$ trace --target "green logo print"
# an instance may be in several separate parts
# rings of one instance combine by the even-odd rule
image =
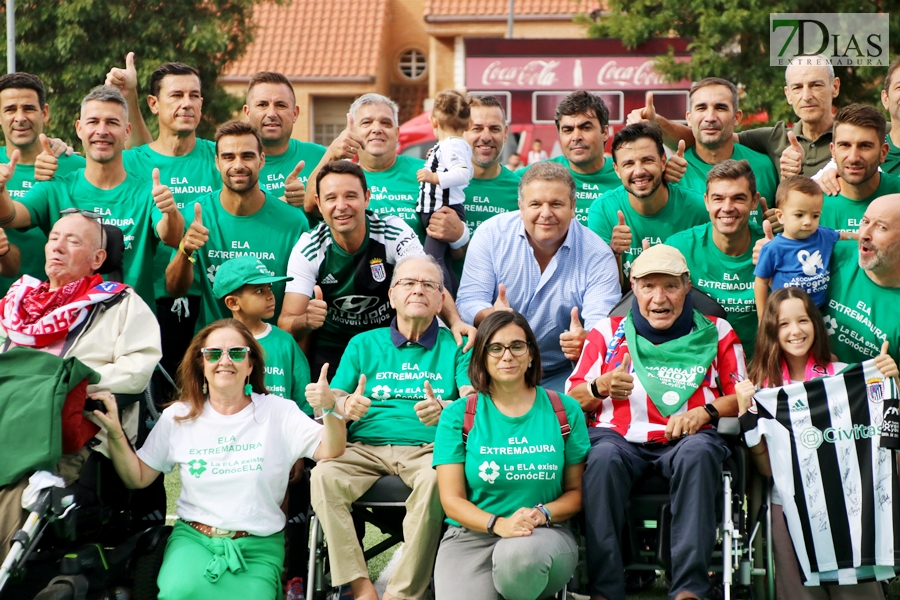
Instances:
[[[202,459],[195,459],[188,462],[189,469],[189,473],[194,477],[199,478],[202,473],[206,470],[206,461]]]

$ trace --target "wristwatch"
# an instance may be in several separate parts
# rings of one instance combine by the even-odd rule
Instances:
[[[494,532],[494,527],[499,517],[498,515],[494,514],[490,518],[486,527],[487,531],[490,535],[499,537],[499,535]]]
[[[720,416],[718,411],[714,405],[710,403],[703,405],[704,410],[709,414],[710,418],[710,423],[715,426],[718,423]]]
[[[589,392],[594,398],[601,399],[608,397],[608,395],[602,395],[599,391],[597,384],[599,377],[593,379],[589,384]]]

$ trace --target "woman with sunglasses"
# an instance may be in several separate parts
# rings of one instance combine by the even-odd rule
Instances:
[[[107,393],[101,397],[107,412],[94,411],[109,434],[111,460],[128,488],[145,488],[161,473],[178,468],[182,486],[177,503],[178,520],[168,542],[158,580],[160,600],[242,598],[275,599],[280,593],[280,575],[283,567],[285,517],[281,508],[291,466],[301,457],[319,460],[340,456],[345,448],[346,427],[328,406],[313,406],[324,411],[323,426],[304,415],[293,401],[266,394],[263,353],[253,335],[236,319],[224,319],[206,326],[193,340],[178,370],[181,398],[166,409],[143,446],[136,454],[124,438],[114,398]]]
[[[449,527],[439,546],[435,572],[435,596],[442,600],[482,599],[533,600],[554,595],[569,580],[577,563],[578,547],[565,522],[581,510],[581,480],[589,445],[586,423],[579,404],[571,398],[538,386],[543,373],[536,339],[526,319],[514,310],[489,314],[478,328],[468,375],[478,394],[447,405],[437,427],[434,454],[440,496]]]

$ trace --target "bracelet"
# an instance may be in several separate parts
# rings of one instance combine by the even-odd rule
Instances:
[[[470,231],[468,225],[463,221],[464,231],[461,237],[455,242],[449,243],[449,247],[454,250],[461,248],[467,244],[470,240]]]
[[[552,516],[548,508],[544,505],[539,503],[532,508],[539,510],[545,517],[545,522],[544,526],[549,528],[551,525]]]
[[[15,220],[16,214],[16,208],[13,203],[12,211],[9,216],[0,220],[0,227],[5,226],[11,223]]]
[[[185,255],[192,264],[196,262],[196,258],[191,255],[193,254],[188,254],[184,247],[184,239],[183,237],[179,244],[178,249],[181,252]]]
[[[604,399],[608,397],[608,394],[601,394],[597,385],[597,381],[599,377],[592,379],[588,387],[590,393],[592,397],[599,399]]]
[[[336,405],[336,399],[333,405],[330,409],[322,409],[323,420],[325,415],[331,414],[336,418],[343,421],[343,416],[335,411]]]
[[[499,517],[499,516],[495,514],[491,515],[486,527],[487,533],[493,536],[500,537],[499,535],[494,532],[494,527]]]

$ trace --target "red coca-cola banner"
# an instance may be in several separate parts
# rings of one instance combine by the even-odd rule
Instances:
[[[478,57],[466,59],[466,87],[470,90],[558,90],[582,88],[588,89],[633,90],[664,89],[689,89],[691,81],[685,80],[675,83],[666,83],[654,67],[654,58],[650,56],[608,56],[604,57],[542,57],[538,58],[518,57],[506,57],[494,58]],[[686,56],[675,60],[690,60]]]

